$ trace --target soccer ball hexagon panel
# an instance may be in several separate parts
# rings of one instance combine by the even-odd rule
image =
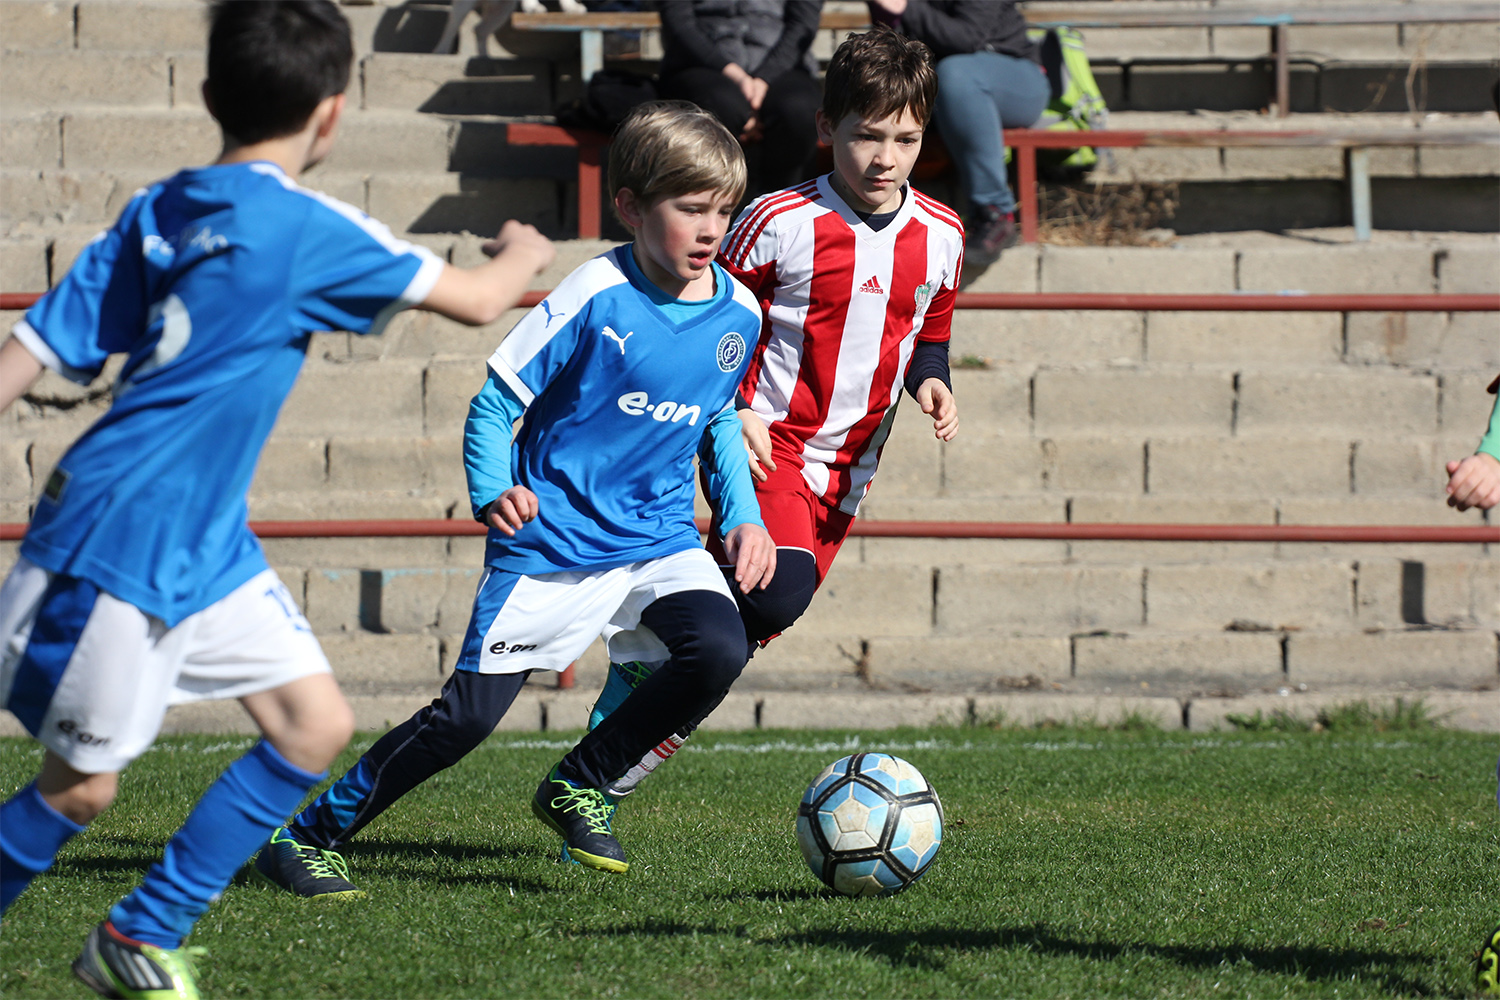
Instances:
[[[837,892],[852,896],[889,896],[910,886],[930,867],[941,843],[943,813],[937,794],[912,764],[891,754],[858,753],[835,762],[818,775],[806,791],[799,806],[796,830],[801,853],[815,876]]]

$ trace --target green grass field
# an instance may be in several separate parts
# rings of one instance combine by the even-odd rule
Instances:
[[[643,997],[1472,996],[1472,956],[1500,915],[1500,829],[1495,798],[1496,738],[1448,730],[1184,733],[964,728],[860,734],[781,732],[700,736],[623,807],[616,826],[633,868],[617,877],[556,863],[558,841],[529,815],[527,800],[543,772],[571,743],[555,737],[498,736],[371,825],[345,854],[370,899],[348,904],[307,903],[243,881],[232,885],[189,940],[208,949],[199,982],[209,997]],[[137,880],[203,787],[250,741],[171,737],[128,771],[119,800],[14,907],[4,922],[0,996],[88,997],[67,970],[88,927]],[[795,806],[806,784],[825,764],[856,749],[889,749],[920,767],[942,796],[949,823],[936,865],[911,891],[890,899],[852,900],[826,893],[802,864],[793,833]],[[8,795],[34,771],[41,754],[29,741],[0,740],[0,787]],[[371,742],[363,734],[342,765]]]

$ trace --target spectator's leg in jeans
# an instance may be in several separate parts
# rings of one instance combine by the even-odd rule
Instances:
[[[817,140],[815,114],[821,103],[822,93],[820,84],[802,69],[793,69],[771,81],[759,114],[763,128],[762,152],[759,169],[750,179],[748,197],[793,186],[812,176]]]
[[[945,143],[960,170],[960,177],[971,205],[966,255],[982,263],[992,261],[1014,240],[1015,198],[1007,183],[1002,127],[1030,127],[1040,115],[1050,95],[1047,80],[1039,65],[1027,59],[989,52],[978,52],[945,57],[937,65],[938,93],[935,115]]]

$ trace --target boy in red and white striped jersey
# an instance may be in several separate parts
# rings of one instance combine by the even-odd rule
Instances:
[[[955,211],[915,190],[907,182],[937,95],[931,52],[921,43],[882,28],[846,39],[829,64],[818,122],[819,138],[833,149],[832,173],[757,199],[741,215],[723,246],[718,260],[757,295],[765,318],[742,388],[746,434],[759,460],[754,471],[763,520],[777,545],[777,573],[768,586],[737,597],[752,649],[782,632],[804,613],[846,536],[871,484],[904,387],[933,422],[936,437],[948,442],[957,432],[958,416],[949,376],[948,353],[952,312],[962,268],[964,231]],[[611,664],[610,678],[589,722],[595,726],[653,665]],[[606,790],[622,795],[688,737],[690,726]]]

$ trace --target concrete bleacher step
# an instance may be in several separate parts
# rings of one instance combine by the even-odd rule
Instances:
[[[737,728],[824,724],[1106,718],[1127,710],[1197,730],[1224,724],[1226,714],[1417,694],[1477,727],[1500,727],[1495,631],[1500,630],[1500,566],[1491,546],[852,538],[806,620],[760,655],[710,725]],[[1495,524],[1442,506],[1442,461],[1472,451],[1492,401],[1482,388],[1500,364],[1493,314],[1143,313],[960,311],[952,342],[964,430],[952,445],[938,444],[914,408],[904,407],[864,517],[879,520],[1334,524]],[[57,281],[80,249],[142,183],[214,156],[219,138],[201,106],[201,8],[193,1],[13,0],[0,10],[0,291],[41,291]],[[339,151],[304,182],[361,208],[458,265],[478,262],[480,238],[514,215],[561,236],[575,229],[572,153],[505,145],[508,118],[543,115],[578,92],[576,39],[503,34],[483,60],[466,28],[456,56],[426,56],[447,14],[441,3],[347,5],[361,55]],[[402,314],[381,339],[320,334],[263,458],[250,498],[252,519],[470,519],[458,449],[463,417],[488,355],[520,314],[474,330],[422,313]],[[1185,236],[1164,247],[1019,246],[966,284],[971,292],[1500,292],[1500,239],[1472,234],[1379,233],[1372,245],[1352,245],[1348,231]],[[306,609],[365,728],[397,722],[434,695],[456,656],[484,549],[481,537],[265,539],[266,552]],[[1406,114],[1342,117],[1322,111],[1335,84],[1352,94],[1413,56],[1419,37],[1397,30],[1296,32],[1298,106],[1319,111],[1283,120],[1253,114],[1265,30],[1089,33],[1105,87],[1120,87],[1114,128],[1412,127]],[[1281,219],[1241,209],[1285,188],[1306,203],[1278,224],[1340,220],[1343,159],[1318,150],[1120,150],[1104,185],[1175,184],[1224,230]],[[107,376],[86,390],[51,376],[0,418],[0,521],[24,521],[52,463],[108,404]],[[1475,216],[1464,185],[1494,199],[1494,150],[1376,151],[1377,226],[1382,187],[1421,208],[1411,185],[1443,185],[1449,214]],[[597,643],[580,661],[576,692],[531,684],[503,725],[527,730],[580,727],[605,671]],[[1490,27],[1424,35],[1434,93],[1495,55]],[[610,243],[568,241],[533,288],[547,288]],[[189,706],[168,724],[201,729],[245,725],[233,706]],[[1423,118],[1422,130],[1492,124],[1491,115]],[[1224,112],[1174,111],[1187,91]],[[1448,224],[1436,209],[1404,229]],[[0,571],[14,559],[15,543],[2,544]]]
[[[400,229],[416,232],[489,231],[510,214],[560,236],[576,228],[572,152],[563,148],[509,147],[503,140],[509,116],[545,116],[577,92],[575,37],[505,31],[492,59],[473,56],[471,40],[454,56],[430,55],[421,39],[447,16],[444,4],[351,5],[360,57],[341,143],[315,183]],[[0,149],[0,230],[109,220],[121,199],[146,179],[213,157],[218,138],[197,94],[203,72],[199,10],[178,0],[153,0],[129,5],[132,14],[96,0],[67,4],[15,0],[6,6],[0,114],[5,123]],[[1251,58],[1265,46],[1263,29],[1166,29],[1090,33],[1102,80],[1117,111],[1114,127],[1321,127],[1358,121],[1363,126],[1405,123],[1407,114],[1357,116],[1348,120],[1322,112],[1351,103],[1320,98],[1327,85],[1295,106],[1310,113],[1284,120],[1257,116],[1252,84],[1209,85],[1209,78],[1263,69]],[[1346,219],[1343,154],[1335,149],[1155,149],[1120,151],[1090,179],[1104,184],[1181,184],[1175,228],[1185,232],[1230,228],[1338,225]],[[1492,148],[1397,149],[1374,154],[1376,224],[1385,228],[1500,228],[1493,181],[1500,164]],[[1492,25],[1409,29],[1394,26],[1298,29],[1311,65],[1328,74],[1324,50],[1404,69],[1419,51],[1429,75],[1474,68],[1492,75],[1499,29]],[[1429,94],[1487,94],[1487,84],[1448,86],[1428,79]],[[1424,128],[1454,127],[1490,118],[1428,114]],[[1427,112],[1486,111],[1439,100],[1422,105]],[[1197,59],[1209,59],[1204,80],[1186,78]],[[832,34],[816,46],[826,59],[834,44]],[[1401,110],[1365,100],[1357,109]],[[1432,196],[1434,178],[1444,178],[1443,197]],[[934,191],[951,197],[951,180]]]

